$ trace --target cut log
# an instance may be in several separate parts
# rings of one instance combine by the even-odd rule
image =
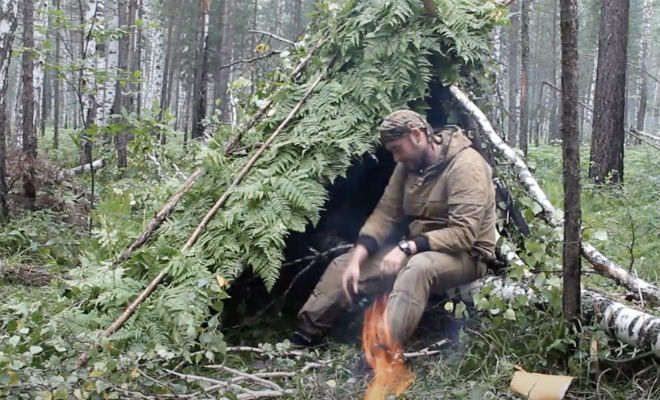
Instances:
[[[76,175],[78,175],[95,170],[102,168],[106,165],[106,159],[99,159],[90,163],[82,165],[72,168],[59,171],[56,177],[56,181],[59,182],[70,178]]]
[[[455,98],[477,121],[486,136],[493,146],[499,150],[508,161],[512,163],[519,179],[527,190],[530,197],[540,204],[543,209],[541,216],[546,222],[555,227],[563,226],[563,222],[556,210],[533,176],[524,162],[497,134],[483,112],[469,99],[467,95],[453,84],[449,88]],[[636,293],[642,293],[644,300],[655,305],[660,305],[660,288],[633,276],[624,269],[604,256],[588,243],[581,241],[581,253],[597,272],[614,280]]]

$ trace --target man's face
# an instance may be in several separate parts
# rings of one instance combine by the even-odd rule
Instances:
[[[426,146],[423,136],[414,130],[410,134],[395,140],[387,142],[384,145],[387,150],[392,153],[395,162],[400,162],[404,164],[408,170],[413,171],[419,170],[423,166],[424,158],[424,151]]]

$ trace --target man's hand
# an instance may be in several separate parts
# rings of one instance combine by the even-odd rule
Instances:
[[[396,247],[390,251],[386,254],[381,263],[380,268],[383,273],[393,275],[398,273],[401,268],[403,263],[407,256],[402,250]]]
[[[358,287],[360,272],[360,266],[368,257],[368,250],[362,245],[358,243],[353,250],[350,258],[342,276],[342,289],[348,300],[352,303],[353,297],[358,294]]]
[[[344,293],[348,300],[352,303],[353,297],[357,295],[358,291],[358,285],[360,272],[360,268],[359,263],[351,259],[348,264],[342,276],[342,288]]]
[[[404,261],[408,256],[397,246],[388,252],[383,259],[380,266],[381,271],[386,274],[397,274],[403,265]],[[411,248],[412,253],[415,254],[416,252],[416,246],[415,242],[410,241],[409,244]]]

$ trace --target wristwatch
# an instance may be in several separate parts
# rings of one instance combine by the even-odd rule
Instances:
[[[401,240],[398,244],[399,249],[404,252],[407,256],[411,256],[412,255],[412,251],[411,247],[408,242],[409,241],[403,240]]]

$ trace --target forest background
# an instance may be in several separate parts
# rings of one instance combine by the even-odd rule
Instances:
[[[215,1],[133,0],[121,1],[1,1],[0,46],[3,115],[0,119],[2,178],[0,189],[2,292],[10,300],[2,306],[2,350],[0,379],[10,396],[75,397],[119,396],[123,393],[193,393],[193,386],[173,374],[161,388],[142,375],[185,361],[196,365],[186,372],[199,371],[199,361],[214,362],[226,355],[226,343],[279,342],[287,329],[269,331],[258,325],[214,333],[210,330],[183,348],[171,345],[176,332],[136,321],[119,340],[142,335],[150,338],[143,348],[121,348],[121,358],[108,340],[101,351],[92,353],[90,369],[74,373],[68,364],[96,335],[61,327],[74,322],[89,327],[91,322],[71,313],[63,319],[52,318],[71,306],[84,308],[108,302],[123,306],[142,289],[137,279],[118,290],[109,282],[89,282],[84,269],[103,268],[110,278],[121,272],[107,260],[115,258],[137,235],[148,220],[199,164],[228,161],[207,156],[235,133],[234,128],[264,102],[313,43],[323,23],[313,18],[342,8],[339,2],[285,1]],[[660,177],[656,137],[660,135],[660,35],[660,0],[630,1],[628,29],[612,33],[627,38],[626,52],[617,57],[625,62],[625,93],[618,111],[624,113],[625,148],[591,147],[602,5],[609,2],[578,1],[579,17],[579,132],[582,150],[584,237],[605,244],[609,256],[650,283],[660,283],[659,215]],[[462,332],[471,332],[441,360],[421,361],[417,368],[430,374],[415,387],[412,395],[465,396],[505,390],[509,366],[517,363],[529,368],[545,367],[582,377],[575,397],[584,397],[589,390],[619,398],[651,397],[658,391],[654,361],[632,349],[605,341],[598,376],[585,367],[594,355],[585,350],[572,351],[574,340],[567,327],[552,325],[557,314],[532,313],[523,317],[517,307],[505,306],[515,314],[491,311],[494,321],[473,313]],[[479,61],[484,67],[477,99],[505,141],[520,150],[554,204],[562,205],[560,133],[560,56],[559,1],[539,0],[530,2],[514,1],[498,16],[503,24],[492,29],[490,50]],[[329,365],[320,375],[295,377],[291,383],[312,399],[319,389],[327,396],[352,397],[361,388],[359,379],[351,381],[345,367],[355,350],[339,343],[329,352],[314,355]],[[524,261],[560,265],[557,233],[532,223],[536,236],[525,240]],[[192,222],[185,226],[169,225],[152,252],[139,253],[131,266],[149,276],[156,252],[159,262],[169,257],[185,270],[186,262],[162,242],[177,237],[171,230],[189,228]],[[620,174],[593,176],[589,160],[595,148],[626,163]],[[263,350],[284,365],[302,367],[305,359],[286,360],[287,344]],[[274,287],[280,272],[251,260],[265,287]],[[311,187],[300,208],[320,208],[324,201]],[[488,361],[482,371],[463,381],[461,373],[480,363],[483,357]],[[522,346],[506,328],[527,331],[532,338]],[[281,266],[282,254],[257,253],[253,256]],[[71,168],[97,160],[98,164],[73,179]],[[518,202],[530,220],[537,205],[521,197]],[[219,291],[217,301],[209,302],[219,315],[223,310],[224,289]],[[615,356],[642,365],[625,375],[625,364]],[[440,388],[431,383],[436,375],[453,382]],[[613,289],[602,277],[586,276],[601,287]],[[558,289],[557,272],[548,271],[547,281]],[[217,316],[205,322],[212,328],[222,325]],[[226,268],[238,275],[243,266],[236,264]],[[90,286],[99,292],[78,298]],[[255,360],[239,360],[235,364],[249,367]],[[182,293],[169,293],[180,302],[186,301]],[[450,314],[464,315],[460,305]],[[598,181],[612,183],[605,190]],[[94,315],[95,324],[107,321]],[[302,388],[311,381],[315,390]],[[274,98],[287,104],[285,95]],[[204,196],[203,188],[192,196]]]

